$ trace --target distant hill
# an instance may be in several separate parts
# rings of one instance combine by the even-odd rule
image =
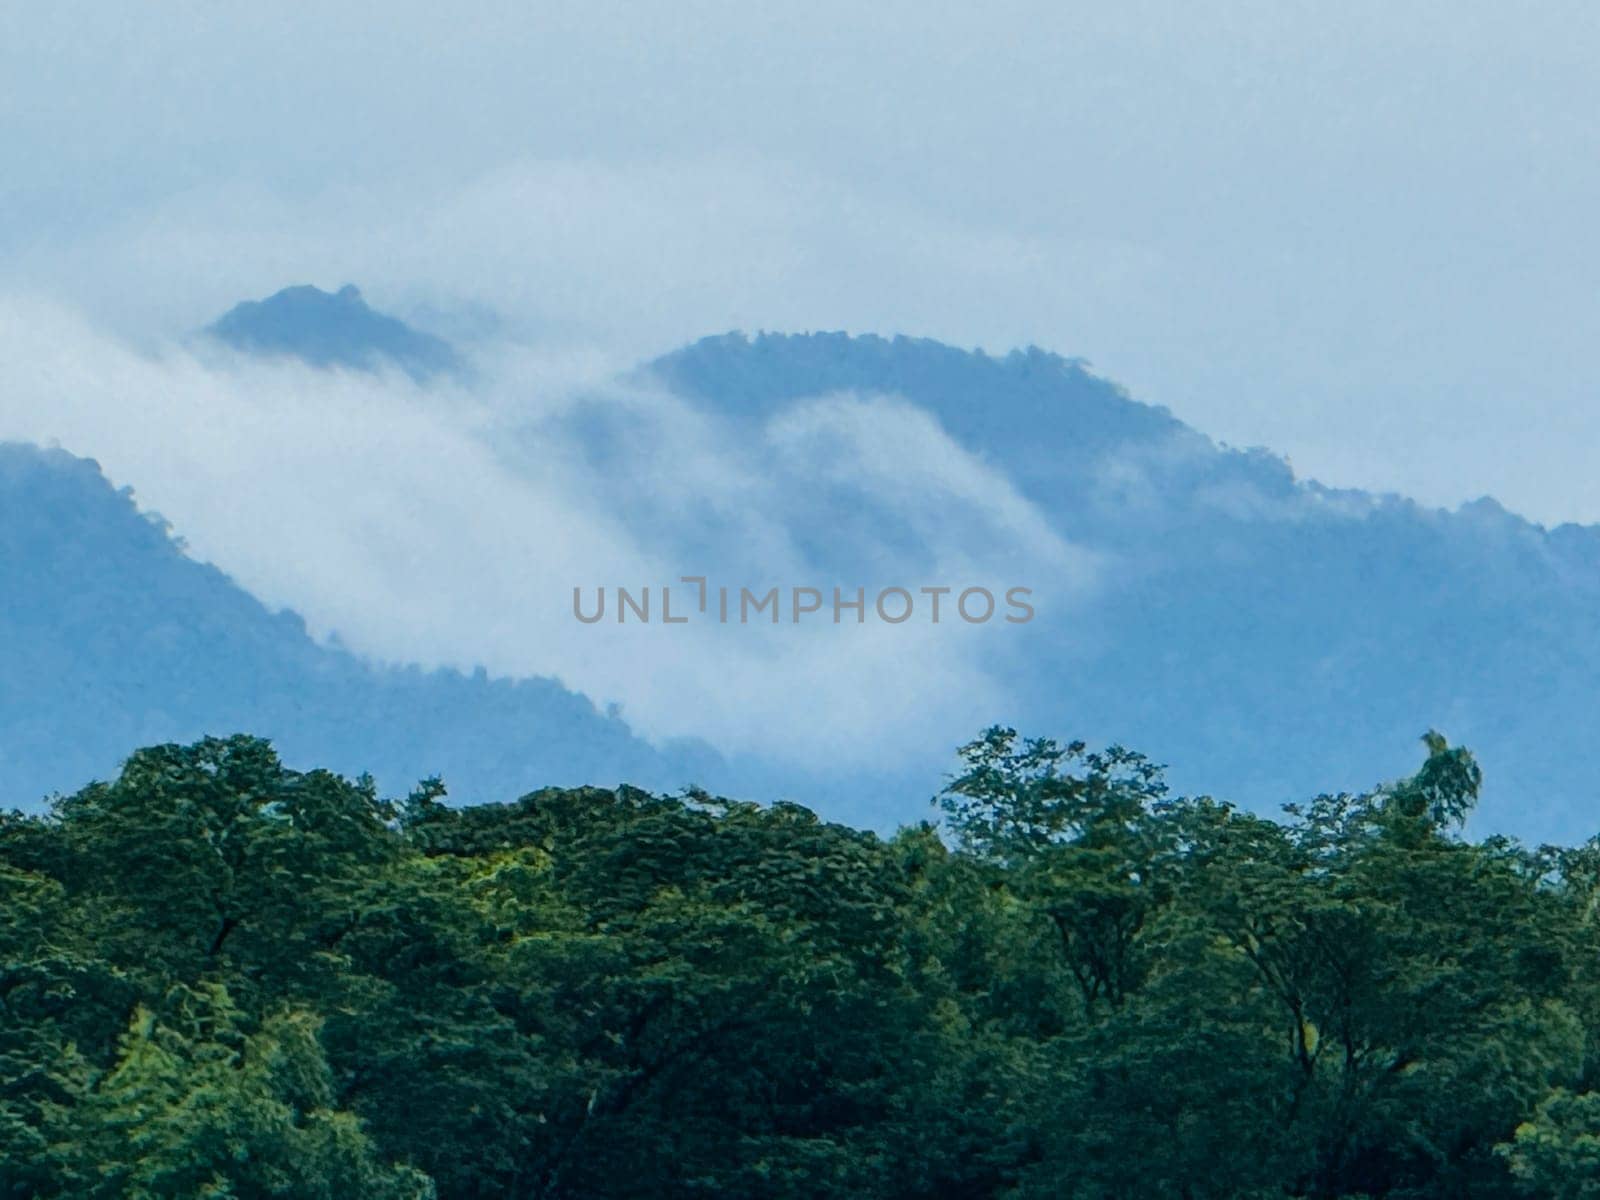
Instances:
[[[289,763],[322,764],[353,774],[369,769],[389,791],[402,793],[423,776],[441,774],[458,799],[507,800],[540,785],[633,782],[665,789],[714,779],[720,760],[705,747],[687,744],[659,750],[635,737],[621,720],[598,713],[590,701],[547,678],[510,682],[454,672],[380,668],[311,640],[298,616],[270,612],[216,569],[188,559],[162,523],[137,509],[131,493],[111,488],[94,462],[29,446],[0,443],[0,702],[0,807],[30,807],[48,792],[113,774],[125,754],[142,745],[248,730],[274,739]]]
[[[1126,744],[1171,764],[1171,781],[1266,810],[1330,786],[1359,791],[1411,769],[1429,725],[1477,752],[1488,778],[1477,827],[1569,842],[1600,831],[1600,785],[1583,752],[1600,731],[1600,528],[1531,525],[1487,498],[1452,511],[1301,480],[1271,452],[1221,447],[1162,408],[1140,403],[1078,361],[1032,349],[994,356],[916,339],[828,334],[708,337],[640,369],[706,415],[776,498],[786,546],[810,581],[871,582],[874,565],[928,562],[928,525],[965,518],[934,511],[920,527],[889,517],[839,462],[776,459],[766,432],[820,396],[891,395],[922,411],[1028,502],[1030,516],[1096,561],[1095,587],[981,664],[1004,702],[983,717],[1030,732]],[[441,772],[464,799],[505,799],[535,785],[595,782],[670,788],[692,781],[765,800],[787,794],[840,818],[883,827],[922,817],[950,762],[950,737],[930,732],[921,763],[883,766],[876,776],[819,763],[814,774],[688,744],[656,749],[558,683],[375,667],[310,639],[297,616],[270,613],[216,570],[198,564],[86,460],[9,445],[0,457],[0,801],[19,804],[110,770],[138,745],[243,729],[275,738],[290,760],[374,772],[392,789]],[[648,431],[630,437],[631,408],[574,405],[582,443],[626,502],[620,509],[662,556],[740,566],[739,527],[650,502],[658,476],[629,468],[658,450]],[[219,321],[218,337],[306,324],[301,335],[257,343],[321,363],[401,362],[392,324],[353,294],[291,289]],[[1023,583],[1031,562],[1004,545],[999,561]],[[892,444],[881,457],[892,468],[908,451]]]
[[[995,717],[1031,732],[1120,741],[1170,763],[1178,787],[1216,787],[1222,795],[1266,810],[1328,786],[1363,789],[1404,771],[1425,728],[1434,725],[1477,751],[1489,778],[1480,824],[1533,837],[1582,837],[1600,831],[1600,779],[1582,751],[1600,732],[1600,528],[1569,526],[1547,531],[1485,499],[1447,513],[1397,497],[1331,489],[1296,478],[1286,462],[1270,453],[1220,447],[1164,410],[1139,403],[1077,362],[1032,349],[995,357],[920,340],[821,334],[710,337],[656,361],[650,369],[659,381],[731,423],[769,420],[805,398],[839,391],[895,394],[931,413],[957,440],[1000,469],[1064,537],[1099,554],[1105,567],[1097,597],[1058,625],[1031,631],[1029,660],[1005,665],[1015,704]]]
[[[236,350],[254,354],[297,358],[315,366],[370,370],[388,364],[419,380],[463,371],[464,364],[450,344],[371,308],[353,284],[331,294],[309,285],[288,287],[263,300],[238,303],[204,332]]]

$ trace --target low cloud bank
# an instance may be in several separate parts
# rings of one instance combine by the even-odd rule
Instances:
[[[398,374],[374,376],[238,358],[201,343],[136,348],[59,305],[15,295],[0,300],[0,438],[50,444],[99,460],[109,477],[170,521],[196,557],[216,564],[269,604],[298,610],[316,633],[378,660],[487,669],[508,676],[551,675],[620,711],[646,737],[702,736],[728,753],[887,767],[957,741],[1008,708],[1003,666],[1040,628],[1058,631],[1095,576],[1092,557],[1062,540],[995,468],[962,450],[925,413],[889,396],[822,396],[759,426],[729,421],[619,374],[620,360],[508,350],[485,354],[474,385],[425,388]],[[583,624],[572,616],[573,588],[657,588],[702,575],[715,587],[867,591],[867,620],[729,622]],[[1032,588],[1035,623],[940,621],[879,622],[869,610],[879,588],[984,587],[1002,599],[1013,586]]]

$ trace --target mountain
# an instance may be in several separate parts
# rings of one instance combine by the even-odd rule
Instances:
[[[9,804],[111,772],[121,755],[142,744],[245,729],[275,738],[290,760],[372,771],[392,790],[437,771],[466,799],[507,799],[534,785],[597,782],[672,788],[692,781],[756,799],[790,795],[838,818],[884,827],[926,816],[957,737],[993,720],[1036,734],[1125,744],[1168,764],[1176,789],[1204,788],[1263,812],[1330,787],[1360,791],[1410,770],[1429,726],[1476,751],[1488,780],[1476,827],[1550,840],[1576,840],[1600,830],[1596,783],[1581,749],[1596,738],[1600,646],[1600,528],[1535,526],[1486,498],[1451,511],[1300,479],[1278,455],[1217,444],[1164,409],[1139,402],[1081,362],[1033,349],[992,356],[918,339],[824,334],[709,337],[641,367],[640,374],[700,413],[737,470],[704,472],[718,487],[738,476],[757,490],[697,495],[698,476],[630,401],[599,398],[560,409],[574,440],[500,438],[539,471],[542,446],[580,447],[605,484],[594,497],[662,560],[745,575],[737,582],[918,583],[954,561],[1064,593],[1024,630],[989,640],[941,675],[913,658],[869,665],[872,705],[898,704],[924,757],[872,767],[788,766],[691,744],[654,747],[559,683],[374,666],[310,638],[295,615],[269,612],[219,572],[190,560],[168,530],[107,484],[92,462],[27,447],[0,447],[0,761]],[[399,361],[353,324],[312,319],[315,312],[373,314],[355,294],[294,289],[234,311],[216,327],[275,328],[260,312],[298,312],[306,327],[278,346],[315,362]],[[922,492],[929,445],[918,420],[967,454],[965,496]],[[818,685],[819,660],[774,659],[796,667],[808,705],[867,702]],[[929,704],[971,685],[980,717],[934,727]],[[1084,588],[1072,591],[1067,568],[1040,557],[1055,546],[1093,565]],[[1007,494],[988,513],[978,489]]]
[[[824,333],[798,335],[730,333],[706,338],[649,363],[648,371],[672,390],[707,401],[725,414],[763,420],[806,398],[846,391],[899,395],[930,412],[955,439],[1006,464],[1012,473],[1044,482],[1059,474],[1055,457],[1063,448],[1076,457],[1092,456],[1131,444],[1195,435],[1165,409],[1133,401],[1121,388],[1093,374],[1083,360],[1066,358],[1032,347],[997,357],[963,350],[929,339]],[[1040,437],[1049,423],[1070,414],[1073,438]]]
[[[1005,664],[1012,705],[993,717],[1032,733],[1121,742],[1169,764],[1175,786],[1218,788],[1219,795],[1267,811],[1330,786],[1358,791],[1405,772],[1424,730],[1433,725],[1476,751],[1489,779],[1478,824],[1535,838],[1582,837],[1600,830],[1596,777],[1581,749],[1600,735],[1600,528],[1532,525],[1487,499],[1450,511],[1302,480],[1275,454],[1219,446],[1163,409],[1139,403],[1077,362],[1032,349],[995,357],[920,340],[823,334],[712,337],[659,359],[648,370],[660,383],[730,424],[772,422],[814,397],[837,393],[896,396],[929,414],[962,445],[999,470],[1053,529],[1102,563],[1093,598],[1029,629],[1026,655]]]
[[[389,364],[419,381],[463,372],[464,364],[449,343],[371,308],[353,284],[330,294],[308,284],[285,288],[263,300],[239,303],[203,332],[238,351],[259,355],[295,357],[315,366],[371,370]]]
[[[0,444],[0,704],[0,807],[32,807],[46,794],[112,775],[125,755],[138,746],[248,730],[272,738],[290,763],[323,764],[349,774],[370,770],[390,793],[402,793],[424,776],[441,774],[457,799],[507,800],[544,784],[635,781],[662,790],[715,779],[720,760],[702,745],[680,744],[658,749],[635,737],[626,725],[551,679],[497,680],[484,675],[375,666],[310,638],[297,615],[267,610],[219,571],[189,558],[161,520],[139,510],[131,492],[114,490],[93,461],[26,445]]]

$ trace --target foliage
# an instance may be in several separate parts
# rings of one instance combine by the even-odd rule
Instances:
[[[879,836],[824,822],[794,804],[759,807],[697,793],[546,789],[505,805],[450,807],[437,780],[390,804],[367,781],[286,770],[268,744],[245,736],[138,751],[117,778],[56,801],[46,815],[0,817],[0,1198],[307,1197],[893,1197],[1123,1198],[1600,1196],[1600,843],[1566,849],[1464,840],[1459,832],[1482,783],[1470,753],[1431,733],[1418,774],[1363,796],[1323,796],[1274,822],[1206,798],[1169,798],[1158,767],[1133,752],[1027,739],[997,727],[970,744],[940,803],[948,823]]]

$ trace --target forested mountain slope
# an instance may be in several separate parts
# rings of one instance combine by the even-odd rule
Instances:
[[[297,615],[270,612],[216,569],[189,559],[164,526],[138,510],[130,493],[113,490],[94,462],[28,445],[0,445],[0,807],[35,805],[46,793],[112,774],[130,746],[248,728],[272,737],[290,761],[327,762],[347,772],[373,771],[385,786],[404,790],[421,777],[441,773],[460,799],[514,794],[550,779],[569,784],[646,779],[661,787],[679,787],[714,774],[716,755],[688,745],[663,753],[634,737],[622,721],[600,714],[588,700],[547,679],[509,681],[452,672],[378,667],[311,640]]]
[[[1270,453],[1221,447],[1160,409],[1136,402],[1077,362],[1032,350],[995,357],[921,340],[813,334],[710,337],[653,363],[655,378],[730,422],[769,422],[808,398],[833,393],[898,396],[933,415],[954,438],[999,471],[1065,539],[1094,551],[1102,565],[1093,597],[1030,632],[1028,658],[1007,664],[1015,694],[1012,723],[1145,747],[1171,765],[1174,781],[1270,809],[1322,787],[1360,790],[1394,774],[1419,730],[1432,723],[1473,745],[1488,772],[1483,822],[1534,837],[1586,836],[1600,828],[1600,781],[1579,749],[1600,734],[1600,530],[1572,525],[1547,531],[1484,499],[1450,513],[1394,496],[1333,489],[1296,478],[1287,463]]]
[[[671,481],[689,501],[663,508],[656,428],[629,429],[642,409],[601,396],[566,407],[566,441],[530,441],[530,472],[541,444],[591,456],[619,506],[611,516],[663,559],[719,568],[732,584],[924,585],[953,561],[1042,587],[1038,621],[987,643],[966,674],[998,699],[984,719],[1148,748],[1182,791],[1204,787],[1265,812],[1324,788],[1360,790],[1398,773],[1420,729],[1433,725],[1474,746],[1488,774],[1479,827],[1570,841],[1600,829],[1599,790],[1580,748],[1600,732],[1593,696],[1600,677],[1600,530],[1538,527],[1484,499],[1451,512],[1300,479],[1271,452],[1222,447],[1160,408],[1140,403],[1078,362],[1033,349],[994,356],[907,337],[729,334],[700,341],[643,367],[632,381],[667,390],[701,413],[732,470],[759,479],[764,492],[694,498],[692,479]],[[5,582],[0,632],[9,660],[0,729],[12,803],[110,771],[125,746],[237,727],[276,736],[288,754],[400,781],[441,770],[453,787],[502,791],[537,782],[719,783],[765,800],[786,794],[878,829],[920,815],[948,765],[949,730],[921,739],[922,757],[835,770],[831,762],[775,762],[747,749],[655,751],[560,685],[375,668],[309,640],[294,615],[269,613],[215,571],[191,562],[85,463],[16,446],[3,451]],[[293,288],[225,320],[283,333],[237,346],[329,364],[381,366],[383,337],[406,328],[350,297]],[[1021,498],[984,514],[979,496],[918,495],[930,442],[885,445],[873,469],[906,475],[905,495],[854,474],[875,437],[921,436],[906,410],[923,415],[984,472],[982,486]],[[1039,528],[1093,565],[1087,587],[1029,557]],[[325,318],[328,305],[369,315],[351,325]],[[787,556],[755,558],[745,545],[788,546]],[[855,409],[818,403],[830,396],[862,401]],[[900,406],[878,422],[880,397]]]

